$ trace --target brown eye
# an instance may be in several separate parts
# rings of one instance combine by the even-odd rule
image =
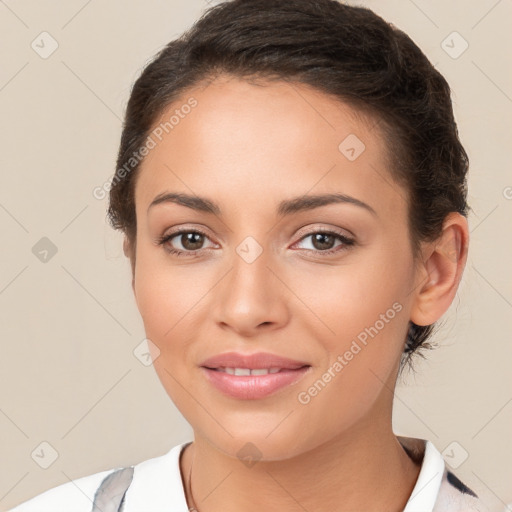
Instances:
[[[179,240],[185,250],[188,250],[192,251],[200,249],[204,241],[205,236],[201,233],[195,232],[186,232],[179,235]],[[172,237],[177,239],[177,236]]]
[[[157,243],[163,246],[166,251],[177,256],[192,256],[204,249],[208,249],[203,247],[205,240],[209,240],[208,236],[200,231],[196,230],[184,230],[183,230],[168,234],[158,239]]]
[[[326,255],[339,252],[347,249],[355,244],[355,241],[339,233],[327,231],[316,231],[305,236],[298,242],[301,243],[310,238],[312,247],[311,249],[306,248],[306,249],[322,255]],[[336,244],[337,240],[341,243]]]
[[[316,233],[312,235],[312,242],[314,247],[319,250],[324,250],[331,249],[334,245],[336,238],[332,234],[322,233]]]

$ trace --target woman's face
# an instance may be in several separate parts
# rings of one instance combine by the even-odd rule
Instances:
[[[238,79],[223,77],[202,88],[194,88],[165,112],[160,121],[174,120],[151,137],[156,142],[141,166],[135,192],[137,227],[134,291],[148,339],[153,343],[154,365],[164,388],[197,434],[232,457],[249,442],[256,446],[263,459],[282,459],[302,453],[350,431],[390,422],[392,392],[407,331],[417,278],[409,241],[406,194],[392,179],[387,166],[386,150],[377,126],[347,106],[307,86],[278,82],[254,85]],[[284,374],[244,376],[201,367],[206,359],[229,352],[242,354],[267,353],[307,364],[304,370],[285,369]],[[150,204],[167,193],[201,197],[213,211],[201,209],[198,199],[182,204],[169,199]],[[347,201],[298,202],[296,198],[337,195]],[[181,230],[186,231],[159,245],[158,240]],[[226,381],[227,391],[211,382]],[[276,389],[266,387],[285,382],[289,383]],[[173,249],[184,252],[179,257],[169,251]],[[244,387],[251,378],[256,386]]]

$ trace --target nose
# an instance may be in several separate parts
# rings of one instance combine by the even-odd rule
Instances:
[[[214,312],[216,322],[225,330],[229,329],[244,337],[252,337],[263,331],[267,331],[282,328],[289,321],[289,293],[282,279],[273,267],[271,250],[264,250],[253,260],[255,248],[249,246],[249,250],[245,251],[239,247],[233,256],[231,269],[220,284],[220,289],[217,295]]]

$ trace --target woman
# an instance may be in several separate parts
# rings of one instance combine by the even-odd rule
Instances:
[[[486,510],[476,494],[446,468],[440,453],[429,440],[396,436],[392,430],[393,395],[398,374],[426,347],[434,326],[452,303],[466,263],[468,244],[466,189],[467,156],[458,138],[448,84],[409,37],[367,9],[347,6],[332,0],[236,0],[213,7],[182,37],[169,43],[145,69],[131,90],[110,197],[110,223],[125,234],[124,251],[131,263],[133,292],[144,324],[153,363],[164,388],[194,430],[194,440],[172,448],[168,453],[127,468],[114,468],[58,486],[17,507],[14,511],[182,511],[215,512],[272,510],[449,512]]]

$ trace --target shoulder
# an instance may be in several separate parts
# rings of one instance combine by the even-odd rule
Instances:
[[[124,494],[131,510],[148,510],[149,503],[154,511],[167,511],[170,503],[186,504],[181,483],[181,476],[179,466],[179,457],[182,449],[188,442],[173,447],[165,454],[144,460],[132,466],[118,467],[81,477],[52,488],[20,504],[7,512],[91,512],[95,503],[95,510],[104,510],[103,504],[107,502],[111,504],[125,501]]]
[[[452,472],[447,468],[445,468],[434,510],[433,512],[489,512],[488,508],[475,492],[466,485]]]
[[[400,442],[413,461],[420,465],[420,471],[417,481],[403,512],[489,512],[488,508],[472,489],[466,485],[448,468],[442,455],[433,443],[425,439],[397,436]]]
[[[103,471],[72,480],[52,488],[22,503],[8,512],[91,512],[92,506],[96,490],[104,479],[119,468],[112,469]]]

